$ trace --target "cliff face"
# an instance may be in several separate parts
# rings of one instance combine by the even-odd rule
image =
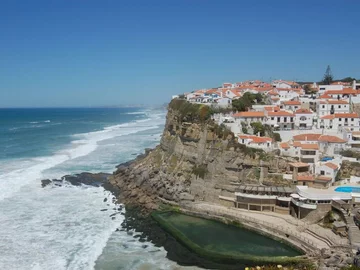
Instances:
[[[127,164],[120,165],[110,181],[114,185],[120,189],[120,200],[125,203],[132,204],[140,204],[146,208],[153,209],[157,207],[157,203],[162,199],[179,203],[183,203],[195,200],[217,202],[219,195],[232,196],[235,188],[234,182],[258,183],[260,171],[259,166],[271,167],[275,166],[273,159],[261,151],[243,146],[238,144],[232,133],[222,127],[217,126],[209,117],[209,108],[198,105],[190,105],[179,100],[170,103],[167,116],[166,123],[160,145],[143,156]],[[193,106],[197,106],[194,110]]]

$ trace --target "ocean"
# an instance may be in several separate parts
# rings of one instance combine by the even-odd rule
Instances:
[[[137,155],[143,153],[145,148],[154,147],[159,143],[164,126],[166,113],[164,109],[148,108],[77,108],[47,109],[0,109],[0,269],[107,269],[178,269],[183,268],[166,258],[166,251],[149,243],[141,243],[125,232],[115,232],[125,218],[118,214],[116,219],[109,218],[109,211],[100,211],[105,208],[110,209],[115,207],[111,200],[112,195],[102,188],[87,186],[74,186],[70,185],[41,187],[41,179],[58,179],[64,175],[85,172],[99,172],[112,173],[117,165],[132,159]],[[103,198],[109,198],[106,203]]]

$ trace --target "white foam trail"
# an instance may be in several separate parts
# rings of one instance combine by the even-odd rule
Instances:
[[[59,151],[52,156],[37,158],[33,159],[33,164],[29,167],[19,169],[0,175],[0,201],[10,197],[22,187],[34,181],[37,181],[43,179],[42,172],[66,161],[85,156],[96,150],[100,141],[106,140],[115,137],[127,135],[154,128],[157,128],[152,125],[153,118],[140,120],[129,123],[111,126],[99,131],[73,135],[75,137],[80,139],[73,141],[70,148]],[[147,124],[141,124],[143,123],[149,123]]]

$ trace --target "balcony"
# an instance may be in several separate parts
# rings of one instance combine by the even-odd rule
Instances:
[[[293,204],[294,204],[299,207],[307,209],[311,209],[313,210],[317,209],[317,205],[316,204],[312,204],[301,201],[295,200],[293,197],[291,200]]]

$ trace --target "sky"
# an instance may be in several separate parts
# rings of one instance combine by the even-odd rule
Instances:
[[[172,95],[204,88],[216,87],[225,82],[235,82],[258,79],[266,81],[273,79],[282,79],[302,81],[320,81],[326,69],[329,64],[336,79],[350,76],[360,79],[360,43],[359,26],[360,0],[327,1],[257,0],[216,1],[208,0],[125,1],[121,0],[0,0],[0,107],[42,107],[105,106],[131,104],[161,104],[169,101]]]

